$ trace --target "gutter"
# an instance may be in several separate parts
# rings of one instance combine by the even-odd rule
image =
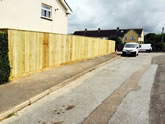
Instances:
[[[67,11],[66,10],[66,14],[71,14],[73,11],[72,10],[66,1],[67,0],[59,0],[64,7]]]

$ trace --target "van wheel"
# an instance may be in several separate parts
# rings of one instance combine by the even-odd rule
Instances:
[[[121,56],[125,56],[126,55],[123,51],[121,55]]]
[[[133,58],[134,57],[138,56],[135,54],[137,53],[133,54]]]
[[[136,53],[132,55],[135,57],[138,55]]]

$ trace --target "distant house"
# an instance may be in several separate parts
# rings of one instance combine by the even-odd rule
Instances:
[[[0,0],[0,28],[8,28],[13,29],[28,30],[44,32],[49,32],[58,33],[67,34],[67,30],[68,16],[72,11],[71,9],[65,0]]]
[[[101,30],[100,28],[97,30],[89,30],[89,32],[86,28],[84,31],[78,31],[74,32],[74,35],[84,36],[91,37],[95,37],[105,39],[109,39],[113,37],[118,37],[124,42],[134,42],[143,43],[144,41],[144,30],[142,29],[121,29],[118,27],[117,29],[109,30]]]

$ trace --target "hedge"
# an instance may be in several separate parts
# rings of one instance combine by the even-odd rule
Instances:
[[[0,31],[0,84],[2,84],[8,82],[10,74],[10,68],[8,54],[8,37],[7,32],[3,31]]]

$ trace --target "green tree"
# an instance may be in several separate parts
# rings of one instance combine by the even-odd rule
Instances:
[[[149,33],[150,34],[146,34],[145,37],[145,41],[143,42],[152,44],[153,51],[160,52],[161,51],[165,51],[165,36],[163,42],[162,41],[162,35],[161,34]]]
[[[114,40],[116,42],[116,46],[115,50],[121,51],[123,48],[124,44],[121,40],[120,38],[116,37],[112,37],[108,39],[110,40]]]

